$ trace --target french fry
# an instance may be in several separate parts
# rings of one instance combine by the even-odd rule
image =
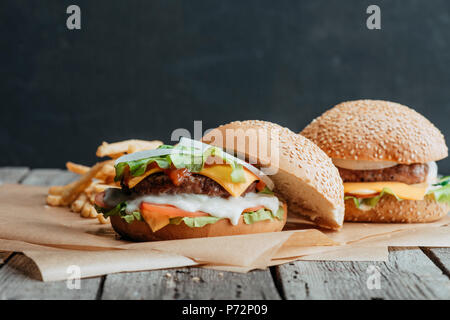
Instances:
[[[145,150],[151,150],[156,148],[161,145],[162,145],[162,142],[160,141],[154,140],[156,141],[150,141],[134,140],[128,147],[127,153],[129,154],[132,153]]]
[[[62,196],[61,205],[68,205],[72,203],[79,195],[82,192],[91,184],[92,180],[95,176],[102,168],[106,164],[110,162],[111,160],[107,161],[101,162],[95,165],[87,172],[83,175],[81,177],[78,181],[69,187],[64,189],[61,195]]]
[[[115,169],[112,163],[108,163],[110,164],[105,164],[105,165],[95,177],[95,178],[104,182],[109,181],[113,181],[113,180],[115,176]]]
[[[51,186],[49,189],[48,194],[51,195],[61,195],[63,191],[66,186]]]
[[[97,183],[96,182],[92,182],[84,191],[85,196],[86,194],[87,201],[93,204],[95,200],[95,191],[94,187]]]
[[[59,195],[54,195],[50,194],[47,196],[46,203],[52,206],[60,206],[61,202],[61,196]]]
[[[86,202],[83,207],[81,211],[80,215],[85,218],[97,218],[98,214],[94,206],[88,202]]]
[[[94,187],[94,192],[97,193],[95,194],[100,193],[104,191],[109,188],[119,188],[119,187],[115,185],[105,184],[96,184]]]
[[[81,175],[78,180],[64,186],[53,186],[49,188],[46,200],[47,204],[54,206],[69,206],[71,211],[79,213],[82,217],[89,218],[97,218],[100,223],[109,223],[110,219],[103,216],[103,214],[98,214],[94,206],[96,194],[104,191],[108,188],[120,188],[120,182],[114,182],[115,175],[114,160],[115,159],[125,154],[145,150],[156,149],[162,142],[157,140],[149,141],[132,139],[109,144],[104,142],[98,147],[96,155],[100,157],[109,156],[112,160],[100,162],[91,167],[75,163],[70,161],[65,164],[68,171]]]
[[[88,197],[94,192],[95,186],[98,183],[94,181],[92,182],[91,182],[89,186],[85,188],[84,192],[85,192]]]
[[[115,159],[119,158],[125,154],[123,153],[119,153],[115,154],[111,154],[107,156],[111,158],[111,159]]]
[[[103,173],[109,177],[114,177],[115,175],[115,168],[113,164],[111,162],[110,164],[106,164],[102,170],[102,174]]]
[[[96,210],[94,206],[91,206],[89,217],[90,218],[97,218],[98,214],[98,212]]]
[[[115,169],[112,163],[106,165],[99,171],[95,177],[97,179],[102,180],[102,181],[110,178],[110,177],[114,178],[115,173]],[[82,165],[73,163],[74,162],[67,162],[66,164],[66,168],[70,171],[77,174],[82,174],[80,175],[87,173],[91,168],[87,166]]]
[[[110,143],[104,142],[98,148],[96,154],[99,157],[111,156],[115,156],[119,154],[130,153],[143,150],[148,150],[156,148],[163,143],[157,140],[151,141],[133,139],[114,143]]]
[[[88,197],[91,204],[94,204],[95,202],[96,193],[94,192],[93,192],[88,196],[90,197]]]
[[[88,200],[86,195],[85,193],[81,193],[78,197],[71,205],[71,209],[73,212],[80,213],[83,207],[87,201]]]
[[[102,224],[106,224],[110,222],[109,216],[108,218],[105,218],[103,214],[98,214],[97,217],[98,221]]]
[[[78,164],[76,164],[72,162],[67,162],[66,164],[66,168],[70,171],[77,174],[82,174],[80,175],[87,173],[90,169],[90,167]]]
[[[91,209],[94,207],[88,202],[86,202],[83,207],[80,213],[81,216],[85,218],[88,218],[90,215],[91,213]]]
[[[69,185],[61,186],[51,186],[49,189],[48,193],[51,195],[62,195],[63,191],[69,188],[75,184],[76,182],[75,180],[74,182],[67,184]]]

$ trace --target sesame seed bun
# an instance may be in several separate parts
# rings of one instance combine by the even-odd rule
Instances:
[[[232,225],[228,219],[222,219],[212,224],[208,224],[203,227],[189,227],[183,221],[178,225],[174,224],[170,224],[155,232],[153,232],[147,223],[143,221],[135,221],[128,223],[118,215],[110,217],[112,226],[117,233],[126,239],[134,241],[146,241],[184,239],[193,238],[223,236],[247,234],[281,231],[286,223],[287,211],[286,209],[282,220],[274,219],[261,221],[250,224],[246,224],[241,216],[237,225]]]
[[[209,132],[203,137],[203,141],[223,148],[228,152],[236,152],[240,157],[244,156],[251,163],[265,169],[270,168],[276,170],[270,177],[275,184],[275,192],[281,195],[287,202],[288,208],[290,213],[306,216],[322,227],[333,229],[338,229],[342,226],[344,212],[343,189],[342,180],[337,169],[333,164],[330,158],[312,142],[288,129],[269,122],[254,120],[238,121],[223,125]],[[240,134],[252,132],[258,133],[253,141],[239,139]],[[229,136],[226,132],[233,133]],[[250,161],[255,159],[257,163]]]
[[[405,223],[420,223],[436,221],[445,216],[450,210],[450,206],[445,203],[436,202],[433,198],[427,197],[423,200],[405,200],[399,201],[394,197],[390,195],[384,195],[379,201],[375,207],[369,210],[365,211],[357,209],[352,199],[347,199],[345,202],[345,221],[364,222],[382,222]]]
[[[431,122],[415,111],[401,104],[378,100],[359,100],[340,103],[311,122],[300,134],[313,141],[333,159],[384,161],[392,161],[402,164],[422,163],[439,160],[448,156],[448,150],[443,135]]]
[[[360,166],[371,166],[374,170],[377,163],[383,168],[398,164],[430,163],[447,157],[448,151],[443,135],[432,123],[415,111],[401,104],[386,101],[374,100],[360,100],[340,103],[311,122],[300,134],[312,140],[333,159],[337,165],[341,163],[352,166],[357,170],[361,170]],[[374,208],[366,211],[356,208],[354,202],[350,199],[345,201],[345,221],[388,222],[426,222],[438,220],[447,214],[449,210],[449,205],[436,202],[433,198],[428,196],[423,200],[405,200],[399,201],[391,195],[384,195]]]

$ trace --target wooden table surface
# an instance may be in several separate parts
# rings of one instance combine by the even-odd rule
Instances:
[[[389,262],[350,262],[298,261],[264,270],[253,271],[246,274],[223,272],[198,268],[182,268],[140,272],[114,274],[81,280],[81,288],[77,290],[67,290],[66,281],[52,282],[45,283],[28,276],[36,271],[36,266],[29,258],[19,253],[0,253],[0,299],[450,299],[450,248],[390,248]],[[21,167],[0,167],[0,183],[17,183],[48,186],[65,184],[76,179],[76,175],[60,169],[32,169]],[[369,289],[366,282],[371,275],[368,269],[372,266],[377,266],[380,273],[380,289]]]

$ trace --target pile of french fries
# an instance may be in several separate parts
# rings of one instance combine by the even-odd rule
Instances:
[[[98,214],[94,207],[95,196],[106,189],[113,187],[120,188],[119,182],[114,182],[115,171],[114,164],[114,160],[125,154],[129,154],[139,151],[155,149],[163,143],[161,141],[129,140],[113,143],[104,142],[98,148],[96,154],[99,158],[108,157],[111,159],[100,162],[91,167],[78,164],[71,162],[66,162],[66,168],[70,171],[80,175],[78,180],[64,186],[50,186],[46,201],[49,206],[62,206],[69,207],[71,211],[79,213],[81,217],[88,218],[97,218],[100,223],[104,224],[109,223],[109,218],[105,219],[103,214]]]

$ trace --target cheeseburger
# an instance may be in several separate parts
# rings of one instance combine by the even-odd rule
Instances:
[[[329,185],[329,190],[323,187],[319,180],[333,174],[336,182],[340,181],[338,172],[323,152],[305,138],[293,139],[297,135],[289,131],[286,136],[286,143],[281,143],[282,152],[279,172],[271,176],[250,163],[235,156],[232,150],[229,154],[219,147],[184,138],[175,146],[162,145],[157,149],[132,153],[117,159],[115,165],[116,175],[115,180],[120,182],[121,188],[111,188],[96,196],[96,209],[110,219],[114,230],[124,238],[136,241],[165,240],[233,235],[280,231],[285,226],[289,202],[296,206],[301,205],[312,210],[317,210],[314,219],[331,228],[338,228],[342,225],[343,215],[343,195],[339,196],[343,184]],[[306,161],[317,169],[311,170],[304,168]],[[264,136],[257,141],[264,146],[267,142]],[[304,194],[300,198],[296,193],[303,190]],[[303,149],[309,154],[300,157]]]
[[[342,103],[329,110],[311,122],[300,134],[314,142],[331,157],[338,169],[344,183],[345,201],[345,221],[397,222],[428,222],[437,220],[447,215],[450,208],[450,177],[438,178],[436,161],[447,157],[448,151],[443,135],[432,123],[415,111],[405,106],[393,102],[372,100],[360,100]]]

